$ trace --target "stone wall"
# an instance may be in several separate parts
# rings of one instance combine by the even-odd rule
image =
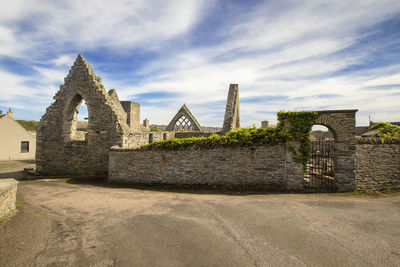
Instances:
[[[380,139],[368,138],[357,138],[356,155],[356,184],[357,190],[371,190],[400,189],[400,140],[387,139],[382,143]]]
[[[203,132],[185,132],[181,131],[183,132],[175,132],[174,138],[183,138],[200,137],[208,137],[213,134],[217,134],[219,133]]]
[[[127,114],[127,123],[130,127],[132,131],[139,131],[141,130],[140,117],[140,104],[135,102],[127,101],[120,101],[120,102],[123,107],[123,108]]]
[[[159,141],[166,140],[173,138],[175,134],[174,132],[167,132],[150,131],[148,132],[134,133],[124,134],[123,139],[123,148],[131,149],[134,148],[138,148],[149,143],[150,141],[155,142]]]
[[[16,195],[18,182],[14,179],[1,179],[0,182],[0,222],[11,213],[15,210],[16,206]]]
[[[121,183],[142,184],[195,185],[210,186],[237,187],[261,187],[271,189],[302,189],[303,175],[302,165],[293,162],[291,153],[287,150],[285,144],[272,146],[251,148],[224,148],[201,150],[157,151],[130,150],[124,149],[112,149],[110,153],[109,168],[109,181]]]

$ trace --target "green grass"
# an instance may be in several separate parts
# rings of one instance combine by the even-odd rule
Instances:
[[[40,122],[36,121],[31,120],[33,121],[20,120],[16,120],[20,125],[28,131],[36,131],[37,127],[40,124],[38,123]]]
[[[16,204],[24,204],[24,202],[20,200],[16,200]]]
[[[355,197],[367,197],[380,198],[389,197],[393,196],[400,195],[400,191],[392,190],[359,190],[359,191],[347,193],[345,193],[345,195]]]
[[[76,181],[73,179],[71,178],[67,180],[66,179],[65,183],[70,184],[76,184]]]

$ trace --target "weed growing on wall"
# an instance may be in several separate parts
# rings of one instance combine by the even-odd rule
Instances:
[[[318,112],[309,111],[297,112],[287,111],[289,112],[281,111],[277,113],[279,122],[278,128],[283,128],[287,129],[290,140],[295,140],[300,142],[300,146],[297,152],[293,146],[289,146],[288,148],[293,154],[293,158],[295,162],[303,164],[304,170],[306,170],[306,166],[311,157],[311,152],[310,133],[313,125],[318,116]]]
[[[376,137],[380,138],[383,141],[385,138],[400,139],[400,126],[395,125],[388,122],[382,123],[384,122],[380,122],[370,127],[370,130],[378,129],[379,131],[376,135]]]
[[[208,137],[174,138],[163,141],[155,142],[142,146],[141,149],[146,150],[168,150],[191,149],[207,149],[221,147],[244,147],[270,145],[284,143],[289,140],[300,141],[300,146],[297,152],[294,147],[290,146],[289,149],[293,154],[293,158],[296,162],[301,163],[305,167],[311,156],[310,133],[312,127],[318,115],[316,112],[307,111],[303,112],[286,112],[282,111],[278,113],[279,124],[277,128],[262,128],[258,129],[255,127],[242,128],[238,130],[230,131],[225,135],[221,136],[214,134]],[[288,127],[284,127],[287,122]]]

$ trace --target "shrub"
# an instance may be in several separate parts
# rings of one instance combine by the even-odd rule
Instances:
[[[377,129],[379,130],[376,136],[381,139],[390,138],[396,139],[400,139],[400,127],[396,125],[392,124],[388,122],[380,122],[370,127],[370,130],[374,130]]]

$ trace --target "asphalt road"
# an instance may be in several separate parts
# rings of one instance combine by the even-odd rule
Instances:
[[[233,195],[204,192],[178,192],[111,187],[101,183],[71,184],[65,179],[20,181],[17,198],[17,214],[0,225],[0,266],[290,266],[400,266],[400,195],[385,198],[357,197],[328,194],[248,194]]]

